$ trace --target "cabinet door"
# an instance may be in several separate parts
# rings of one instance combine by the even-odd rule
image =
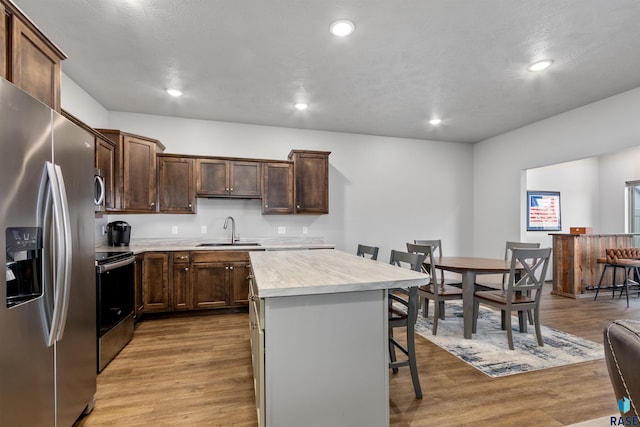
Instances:
[[[7,79],[9,78],[8,70],[8,66],[9,60],[8,56],[10,51],[9,46],[9,42],[10,38],[7,32],[9,28],[8,22],[9,18],[8,14],[6,12],[4,5],[0,3],[0,77]]]
[[[60,111],[61,58],[33,31],[19,19],[12,15],[11,24],[12,30],[11,41],[12,46],[11,69],[11,78],[14,84],[57,111]]]
[[[169,257],[167,253],[147,253],[144,255],[143,270],[143,294],[144,308],[145,312],[155,312],[168,311],[170,308],[169,291]]]
[[[249,292],[249,264],[240,262],[238,263],[233,263],[229,266],[230,290],[230,305],[234,306],[241,305],[247,306],[249,302],[248,298]]]
[[[191,290],[190,269],[188,263],[179,263],[173,265],[172,284],[171,288],[172,294],[172,306],[173,310],[188,310],[192,308]]]
[[[96,137],[95,142],[95,165],[100,171],[104,180],[105,188],[105,210],[112,210],[116,208],[115,199],[116,188],[115,185],[115,175],[116,167],[115,163],[116,159],[116,147],[110,142]]]
[[[293,197],[293,164],[284,162],[282,163],[267,163],[263,165],[263,175],[262,214],[291,214],[294,212]]]
[[[210,263],[193,264],[193,309],[202,309],[222,307],[227,305],[229,297],[228,287],[229,267],[229,263],[217,262]]]
[[[237,197],[244,197],[259,198],[261,195],[261,178],[262,180],[261,170],[262,162],[240,161],[231,161],[229,164],[229,170],[230,182],[229,195]]]
[[[194,184],[194,160],[190,158],[183,158],[158,156],[158,173],[159,211],[166,213],[195,213],[196,209],[195,191]]]
[[[123,146],[123,182],[124,186],[123,193],[123,209],[127,210],[143,212],[151,212],[155,211],[156,188],[156,144],[152,142],[132,137],[126,136]]]
[[[228,161],[220,159],[196,159],[196,194],[203,196],[223,196],[227,195],[229,191],[228,172]]]
[[[141,254],[135,256],[134,275],[134,313],[136,321],[139,321],[141,316],[144,311],[143,288],[143,264],[144,256]]]
[[[297,213],[320,214],[328,214],[328,153],[322,152],[307,152],[294,150],[293,153],[295,180],[295,204]]]

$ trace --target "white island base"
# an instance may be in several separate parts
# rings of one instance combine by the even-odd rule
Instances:
[[[251,253],[254,278],[251,289],[250,322],[259,425],[272,427],[325,426],[372,427],[389,425],[389,383],[387,325],[387,288],[427,284],[429,276],[333,250],[308,251]],[[292,285],[295,278],[280,277],[292,266],[296,266],[299,288]],[[307,268],[300,268],[307,261]],[[321,280],[326,286],[318,286]]]

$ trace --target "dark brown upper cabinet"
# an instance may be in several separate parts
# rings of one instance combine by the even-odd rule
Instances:
[[[262,214],[293,214],[294,210],[293,189],[294,185],[293,166],[293,162],[269,162],[263,164],[262,201]]]
[[[195,181],[195,160],[190,157],[186,157],[164,154],[157,155],[158,167],[158,186],[159,212],[166,213],[196,213]]]
[[[289,159],[293,161],[295,180],[294,186],[295,202],[295,212],[299,214],[328,214],[329,210],[328,163],[328,159],[330,152],[322,151],[298,150],[292,150],[289,154]]]
[[[156,169],[156,154],[163,151],[165,147],[160,141],[150,138],[110,129],[96,129],[116,145],[116,177],[115,181],[116,187],[115,208],[107,211],[133,213],[148,213],[156,211],[157,184]]]
[[[217,158],[196,158],[196,190],[197,196],[204,197],[260,198],[262,193],[261,188],[261,180],[262,176],[261,172],[262,162],[257,161]]]
[[[29,94],[59,112],[61,111],[60,99],[61,79],[61,63],[66,57],[63,52],[59,49],[43,34],[37,28],[12,2],[5,0],[0,0],[0,12],[1,16],[0,29],[0,75],[10,81]]]

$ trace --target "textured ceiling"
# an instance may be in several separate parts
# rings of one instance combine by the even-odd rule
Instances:
[[[108,110],[155,114],[202,119],[456,142],[475,142],[640,86],[640,1],[631,0],[267,0],[13,0],[68,56],[62,70]],[[349,38],[338,38],[328,33],[329,24],[336,19],[352,19],[357,29]],[[556,62],[546,72],[534,73],[525,70],[529,63],[548,57]],[[172,99],[163,90],[171,86],[183,90],[184,96]],[[296,101],[308,102],[309,108],[301,113],[292,107]],[[432,115],[444,120],[438,128],[427,124]]]

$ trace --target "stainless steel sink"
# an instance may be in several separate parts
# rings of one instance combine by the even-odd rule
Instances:
[[[196,246],[199,247],[207,247],[226,246],[261,246],[261,244],[256,242],[235,242],[233,243],[229,242],[226,242],[222,243],[203,243]]]

